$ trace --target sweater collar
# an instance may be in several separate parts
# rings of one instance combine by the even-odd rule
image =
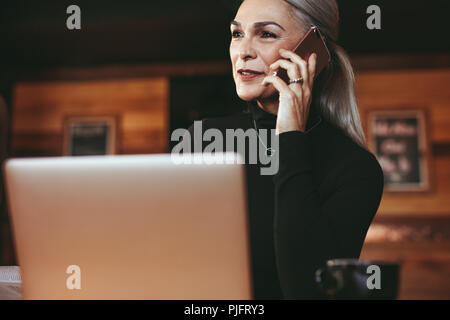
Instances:
[[[252,116],[255,121],[258,128],[273,129],[277,126],[276,125],[277,115],[275,115],[264,110],[258,106],[256,101],[252,101],[248,103],[250,112],[251,112]]]

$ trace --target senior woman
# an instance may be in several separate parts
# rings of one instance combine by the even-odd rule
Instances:
[[[243,0],[231,25],[230,57],[238,96],[248,102],[248,111],[226,117],[202,119],[202,129],[216,128],[224,133],[226,129],[275,129],[278,141],[279,168],[275,175],[260,175],[260,164],[246,165],[251,254],[254,295],[255,299],[296,299],[321,297],[315,284],[315,271],[330,258],[358,258],[369,226],[379,206],[383,190],[383,173],[374,155],[367,150],[354,95],[352,67],[343,49],[336,44],[338,27],[338,8],[335,0]],[[316,55],[312,54],[307,62],[291,50],[312,25],[316,26],[324,37],[332,59],[320,74],[315,75]],[[288,84],[273,73],[280,68],[285,69],[290,79],[303,79]]]

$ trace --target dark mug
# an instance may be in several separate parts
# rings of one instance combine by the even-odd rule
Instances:
[[[316,282],[321,293],[328,299],[381,299],[392,300],[397,298],[398,293],[400,265],[396,263],[391,263],[372,261],[360,261],[356,259],[336,259],[327,261],[326,265],[316,271]]]

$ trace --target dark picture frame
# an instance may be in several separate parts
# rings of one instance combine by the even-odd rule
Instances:
[[[64,120],[64,130],[63,139],[64,143],[63,148],[63,156],[69,156],[96,155],[112,155],[117,153],[117,144],[118,120],[116,116],[66,116]]]
[[[385,191],[390,192],[427,192],[431,191],[431,157],[428,127],[428,113],[426,108],[404,108],[376,108],[366,111],[366,125],[367,143],[369,148],[376,156],[383,170]]]

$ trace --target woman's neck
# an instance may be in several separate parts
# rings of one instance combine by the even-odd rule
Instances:
[[[277,115],[278,111],[279,102],[279,98],[277,94],[275,97],[273,97],[266,99],[260,99],[256,101],[258,106],[259,107],[265,111],[272,114]]]

